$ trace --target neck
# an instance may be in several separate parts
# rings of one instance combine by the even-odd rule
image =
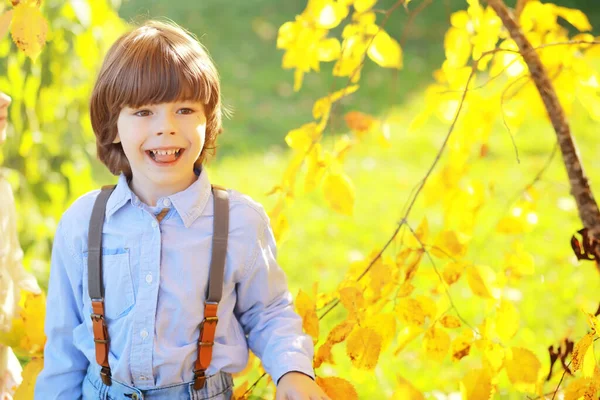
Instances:
[[[146,181],[148,180],[132,178],[129,183],[131,191],[137,195],[141,201],[150,206],[155,207],[159,199],[182,191],[186,189],[196,181],[197,177],[194,172],[192,175],[176,182],[169,182],[169,184],[160,184],[158,185],[153,182]]]

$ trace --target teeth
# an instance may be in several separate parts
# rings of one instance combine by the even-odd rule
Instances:
[[[180,150],[181,149],[174,150],[176,149],[171,149],[169,150],[149,150],[155,155],[168,155],[179,154]]]

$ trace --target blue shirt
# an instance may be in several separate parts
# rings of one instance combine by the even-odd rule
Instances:
[[[109,363],[114,379],[138,387],[142,390],[192,381],[199,336],[199,324],[203,318],[211,254],[213,218],[213,198],[207,172],[203,169],[194,183],[184,191],[159,199],[155,208],[145,205],[130,189],[123,174],[107,204],[102,243],[103,275],[105,290],[105,309],[110,341]],[[218,321],[212,360],[207,375],[220,371],[232,373],[241,371],[247,364],[249,348],[261,359],[264,367],[276,383],[285,372],[298,371],[314,377],[312,362],[314,351],[312,339],[302,332],[302,320],[294,311],[284,272],[276,262],[276,246],[268,217],[260,204],[234,190],[228,189],[230,201],[229,238],[224,277],[223,296],[218,308]],[[58,225],[52,251],[45,329],[47,340],[44,356],[44,367],[36,382],[35,399],[80,399],[82,383],[90,363],[96,365],[91,318],[91,301],[88,294],[87,249],[88,226],[94,202],[99,192],[95,190],[81,197],[64,213]],[[164,208],[170,209],[159,224],[155,216]]]

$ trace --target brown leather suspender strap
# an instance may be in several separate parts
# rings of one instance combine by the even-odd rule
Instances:
[[[229,206],[228,193],[224,188],[213,185],[214,210],[212,250],[209,281],[208,286],[208,294],[204,310],[204,319],[200,325],[200,338],[198,342],[198,356],[194,366],[194,389],[199,390],[204,387],[206,378],[204,373],[209,366],[212,358],[212,352],[218,319],[217,314],[218,304],[222,297],[222,293],[229,227]]]
[[[105,216],[105,212],[108,199],[116,186],[104,186],[102,189],[95,202],[90,220],[88,238],[88,290],[92,305],[92,312],[91,317],[92,321],[96,356],[96,361],[101,367],[101,378],[104,384],[111,386],[111,373],[108,361],[109,349],[109,342],[108,331],[105,318],[104,305],[104,292],[102,266],[102,233]]]
[[[206,378],[205,373],[209,366],[212,358],[212,352],[218,319],[217,314],[218,304],[222,296],[224,274],[229,228],[229,207],[228,192],[222,187],[212,185],[214,202],[213,235],[211,260],[207,299],[204,310],[204,318],[200,325],[200,337],[198,343],[198,356],[194,366],[194,389],[198,390],[204,387]],[[88,237],[88,287],[93,309],[92,318],[97,363],[101,366],[101,377],[104,384],[111,386],[111,373],[108,361],[109,347],[108,331],[104,314],[104,293],[102,267],[102,232],[107,202],[115,186],[104,186],[96,200],[93,208]]]

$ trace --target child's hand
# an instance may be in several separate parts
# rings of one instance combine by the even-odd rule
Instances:
[[[289,372],[281,377],[277,386],[276,396],[275,400],[331,400],[315,382],[308,376],[298,372]]]
[[[0,147],[5,140],[6,136],[6,130],[8,114],[8,107],[11,102],[11,98],[6,94],[0,91]]]

